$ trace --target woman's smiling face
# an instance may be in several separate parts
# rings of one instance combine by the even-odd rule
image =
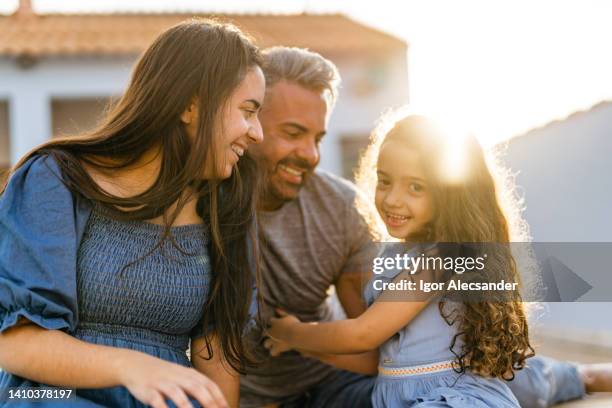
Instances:
[[[391,140],[383,142],[378,158],[377,167],[377,179],[375,199],[375,204],[379,214],[384,222],[390,235],[400,239],[407,239],[411,236],[422,233],[434,215],[434,207],[431,193],[424,173],[420,155],[415,149],[399,141]]]
[[[233,168],[252,143],[260,143],[263,139],[262,127],[259,121],[258,114],[265,95],[265,79],[261,68],[256,66],[249,70],[242,81],[230,96],[226,104],[218,112],[214,135],[215,140],[208,152],[202,176],[203,179],[219,178],[223,179],[231,176]],[[181,117],[190,136],[195,138],[197,134],[198,121],[197,117],[198,107],[196,101]]]

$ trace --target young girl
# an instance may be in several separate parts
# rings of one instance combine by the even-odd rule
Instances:
[[[526,358],[532,354],[524,311],[519,296],[502,301],[485,300],[456,302],[448,299],[443,295],[427,300],[400,301],[389,291],[380,291],[380,282],[399,282],[405,271],[388,269],[369,282],[364,293],[369,307],[359,318],[327,323],[303,323],[279,310],[283,317],[272,320],[266,345],[274,355],[290,347],[301,350],[345,369],[378,374],[372,397],[374,407],[519,407],[518,402],[503,380],[513,378],[513,371],[522,368]],[[410,255],[441,253],[444,247],[425,243],[496,243],[501,245],[486,246],[489,255],[502,262],[492,264],[486,274],[512,282],[518,282],[517,272],[508,249],[509,225],[498,203],[494,181],[487,167],[482,150],[474,138],[465,141],[465,161],[469,167],[460,175],[445,172],[447,138],[431,121],[421,116],[407,116],[395,123],[392,129],[371,144],[368,154],[377,154],[375,205],[390,235],[407,242]],[[482,256],[479,245],[470,256]],[[427,271],[422,270],[412,277],[423,277]],[[343,354],[330,357],[320,353]],[[379,348],[379,354],[368,352]]]
[[[257,168],[245,150],[263,137],[257,114],[266,88],[259,51],[247,37],[231,25],[202,20],[184,21],[162,33],[139,59],[126,92],[98,129],[88,134],[51,141],[33,150],[16,165],[0,199],[0,368],[0,406],[9,401],[38,406],[36,395],[69,396],[68,392],[32,393],[44,384],[76,389],[64,404],[76,407],[166,407],[166,402],[181,407],[221,407],[238,405],[238,371],[249,362],[242,336],[248,316],[254,283],[248,262],[235,262],[249,257],[250,227],[254,221]],[[191,340],[191,358],[186,354]]]

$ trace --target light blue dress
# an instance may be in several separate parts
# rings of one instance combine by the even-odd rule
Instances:
[[[456,333],[456,328],[447,324],[440,314],[438,302],[432,301],[419,315],[380,347],[379,370],[372,396],[373,407],[386,408],[406,407],[417,408],[449,407],[456,408],[518,408],[519,404],[512,392],[503,380],[482,377],[467,372],[459,374],[450,368],[435,372],[406,375],[406,372],[413,372],[418,367],[449,363],[456,358],[449,348]],[[382,294],[372,286],[375,279],[390,283],[402,271],[386,269],[382,274],[374,276],[365,289],[365,301],[370,305]],[[455,350],[459,349],[461,343],[457,342]],[[421,253],[415,249],[414,254]],[[394,256],[395,252],[388,256]]]
[[[173,238],[183,252],[167,242],[139,260],[159,242],[164,227],[140,221],[118,222],[89,202],[74,196],[59,179],[60,170],[53,158],[37,156],[30,160],[13,175],[5,192],[0,198],[0,333],[11,327],[23,316],[45,329],[64,331],[72,336],[90,343],[135,350],[184,366],[191,366],[187,353],[190,339],[204,334],[203,319],[211,276],[208,250],[208,233],[204,224],[172,227]],[[62,404],[73,407],[144,407],[124,386],[103,389],[77,389],[75,398]],[[3,371],[0,375],[0,395],[4,393],[3,407],[8,388],[38,387],[42,385]],[[7,406],[58,406],[58,401],[37,402],[21,401]],[[41,349],[41,355],[50,351]]]

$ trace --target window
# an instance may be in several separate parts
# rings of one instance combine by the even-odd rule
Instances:
[[[359,163],[359,159],[364,151],[368,144],[369,138],[368,134],[349,134],[341,136],[340,141],[341,144],[342,176],[350,180],[354,180],[354,173]]]
[[[52,116],[52,137],[77,135],[93,129],[102,119],[111,100],[109,97],[101,97],[97,98],[93,98],[53,99],[51,104]]]

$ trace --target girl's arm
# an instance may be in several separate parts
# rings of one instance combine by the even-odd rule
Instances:
[[[207,378],[195,370],[171,363],[137,351],[92,344],[77,339],[59,330],[46,330],[24,319],[19,324],[0,333],[0,367],[6,371],[33,381],[62,387],[79,388],[102,388],[123,385],[140,401],[156,408],[166,406],[165,400],[170,399],[179,407],[191,407],[187,395],[191,396],[207,407],[226,407],[227,405],[218,387]]]
[[[204,337],[200,337],[192,340],[191,349],[191,360],[194,368],[205,375],[218,385],[230,407],[238,407],[239,401],[239,375],[227,363],[223,357],[223,352],[217,336],[211,336],[211,344],[213,355],[211,359],[207,359],[208,355]]]
[[[296,349],[302,356],[317,359],[327,364],[349,371],[369,375],[377,374],[378,358],[378,350],[373,350],[368,352],[355,354],[330,354],[302,349]],[[264,340],[263,345],[269,352],[271,356],[276,357],[283,353],[292,349],[291,345],[283,341],[269,337]]]
[[[341,354],[350,354],[361,353],[374,350],[405,326],[429,303],[425,301],[386,301],[380,298],[358,318],[329,322],[302,323],[296,317],[287,315],[281,311],[277,311],[285,317],[271,319],[271,326],[267,333],[273,339],[277,339],[288,344],[291,348],[300,349],[322,353]]]
[[[278,348],[291,349],[298,349],[327,354],[355,354],[375,350],[383,343],[405,326],[420,313],[438,293],[434,291],[426,293],[420,290],[405,289],[403,290],[384,290],[377,299],[363,314],[351,319],[329,322],[302,323],[295,316],[290,316],[282,310],[276,310],[282,318],[272,318],[267,333]],[[436,271],[419,269],[418,274],[419,279],[426,281],[436,281]],[[403,271],[393,278],[393,282],[397,283],[404,280],[413,280],[414,276],[408,271]]]

